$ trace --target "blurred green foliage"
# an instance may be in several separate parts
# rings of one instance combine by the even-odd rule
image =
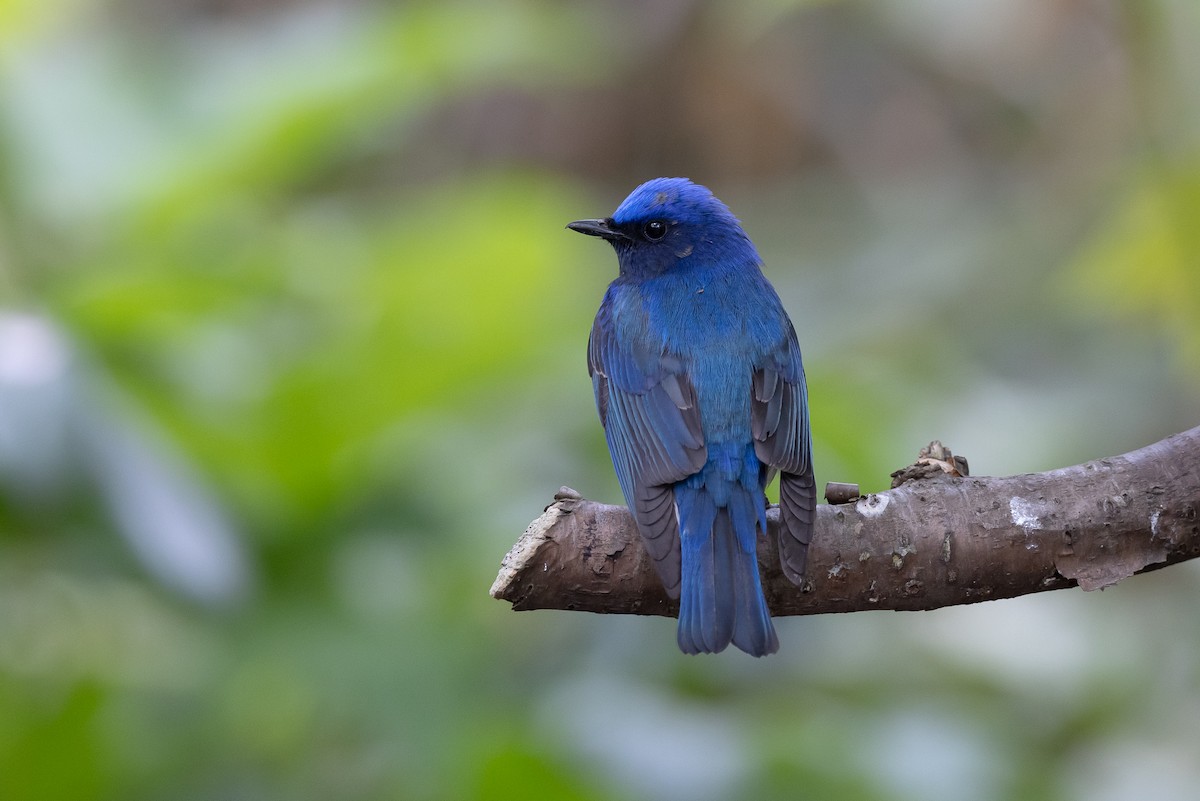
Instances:
[[[615,266],[610,254],[561,230],[567,220],[607,213],[639,179],[681,172],[712,185],[746,222],[797,325],[808,368],[819,480],[849,480],[875,491],[929,439],[940,437],[982,474],[1043,469],[1132,449],[1195,422],[1200,406],[1200,307],[1196,85],[1189,41],[1198,14],[1176,3],[953,6],[945,3],[488,3],[0,2],[0,799],[718,799],[1096,799],[1189,797],[1199,780],[1200,628],[1189,611],[1200,584],[1189,566],[1133,580],[1101,596],[1070,592],[933,613],[779,621],[784,653],[769,660],[685,658],[674,651],[672,620],[513,613],[485,593],[505,550],[562,483],[604,500],[617,498],[582,359],[591,317]]]
[[[1144,175],[1138,176],[1101,234],[1086,246],[1068,280],[1086,289],[1090,308],[1114,312],[1136,323],[1162,332],[1173,343],[1179,371],[1200,382],[1200,303],[1200,231],[1194,223],[1200,216],[1200,168],[1186,163],[1180,170],[1171,165],[1157,164],[1145,168]]]

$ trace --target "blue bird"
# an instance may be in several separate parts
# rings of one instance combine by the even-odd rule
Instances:
[[[609,285],[591,331],[587,355],[598,409],[621,490],[668,594],[680,602],[677,642],[684,653],[720,652],[730,643],[755,657],[775,652],[779,645],[762,590],[756,553],[757,537],[767,533],[765,488],[778,470],[782,519],[778,546],[783,572],[796,585],[802,580],[816,503],[811,457],[805,378],[796,333],[776,293],[763,274],[760,256],[731,211],[706,188],[681,178],[656,178],[636,188],[610,218],[574,221],[567,228],[610,241],[619,259],[619,276]]]

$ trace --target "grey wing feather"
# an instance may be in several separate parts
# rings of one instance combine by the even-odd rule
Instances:
[[[816,488],[812,467],[805,378],[794,331],[789,328],[789,336],[764,364],[754,369],[752,384],[752,425],[756,454],[762,462],[780,471],[780,504],[782,519],[779,543],[781,566],[789,580],[798,585],[802,582],[808,546],[811,541],[816,503]]]
[[[666,355],[649,359],[621,346],[611,332],[611,322],[602,311],[596,320],[589,343],[589,370],[592,375],[597,404],[613,463],[624,495],[646,547],[670,597],[678,597],[680,589],[680,554],[678,525],[672,484],[700,470],[707,458],[696,395],[679,359]]]

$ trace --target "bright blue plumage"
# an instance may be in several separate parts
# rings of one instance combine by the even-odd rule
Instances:
[[[777,650],[778,643],[762,591],[756,554],[756,538],[766,531],[764,488],[776,470],[781,474],[780,554],[783,571],[795,584],[801,582],[815,508],[804,375],[795,332],[773,288],[762,274],[760,257],[732,213],[705,188],[680,178],[660,178],[637,187],[609,219],[574,221],[569,228],[607,239],[617,251],[621,274],[609,287],[593,326],[587,352],[597,403],[620,486],[669,595],[680,598],[678,644],[685,653],[720,652],[730,643],[757,657]]]

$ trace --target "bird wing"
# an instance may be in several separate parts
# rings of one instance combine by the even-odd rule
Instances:
[[[637,344],[622,341],[617,335],[608,304],[603,305],[589,337],[588,360],[600,416],[620,486],[668,594],[675,599],[680,591],[680,553],[678,523],[675,510],[673,484],[701,470],[707,457],[695,390],[678,356],[649,352]]]
[[[787,336],[754,368],[752,382],[752,430],[756,454],[762,462],[780,471],[780,505],[783,524],[780,531],[780,553],[782,570],[795,585],[801,583],[815,516],[816,495],[811,459],[811,450],[804,370],[794,328],[789,323]]]

